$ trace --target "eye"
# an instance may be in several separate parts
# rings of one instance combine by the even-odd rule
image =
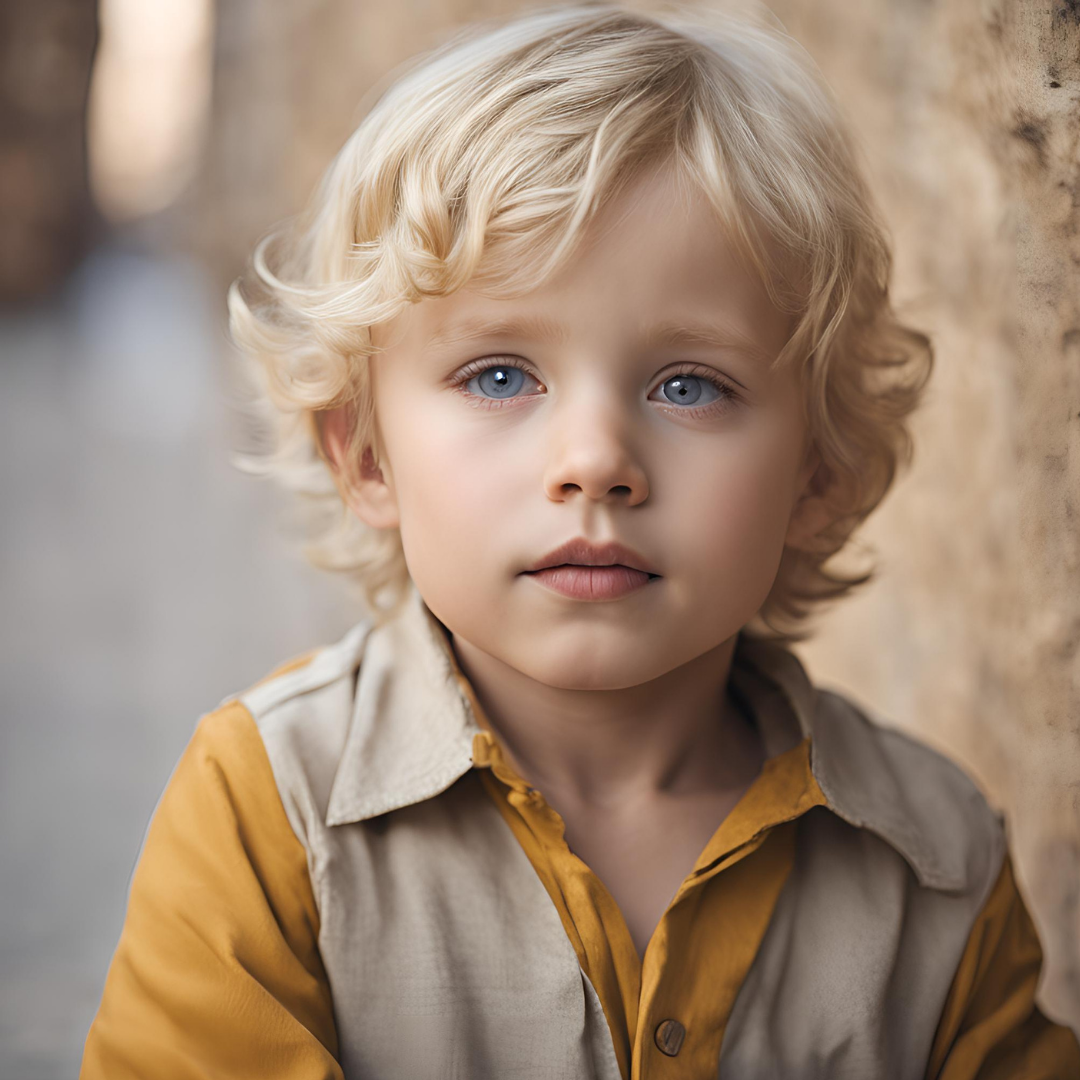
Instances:
[[[657,389],[662,397],[650,399],[665,405],[673,406],[676,411],[698,412],[723,410],[738,401],[735,390],[716,373],[707,368],[695,368],[681,370],[667,376]]]
[[[676,404],[691,405],[697,403],[702,394],[702,387],[704,380],[697,376],[689,375],[676,375],[667,379],[661,386],[661,391],[668,400]]]
[[[497,365],[485,369],[471,380],[475,382],[479,390],[483,395],[498,398],[514,397],[525,381],[525,376],[521,369],[507,365]]]
[[[479,398],[478,404],[492,403],[522,396],[519,392],[530,378],[543,391],[547,390],[535,377],[518,364],[502,359],[496,361],[488,360],[474,361],[464,367],[454,383],[454,388],[469,398]]]
[[[473,361],[463,367],[451,381],[452,388],[463,395],[471,406],[497,409],[502,403],[539,395],[522,391],[531,379],[539,394],[545,394],[548,388],[520,362],[509,358],[489,358]],[[678,412],[685,412],[701,417],[728,409],[739,401],[736,391],[712,369],[698,365],[690,365],[667,376],[658,388],[663,398],[649,398]]]

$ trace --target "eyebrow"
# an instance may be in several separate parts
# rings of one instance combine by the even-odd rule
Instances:
[[[766,351],[741,332],[725,325],[682,321],[658,324],[645,333],[644,339],[648,347],[688,345],[703,345],[718,348],[741,351],[764,363],[771,361]]]
[[[440,329],[427,339],[426,348],[432,348],[452,345],[481,338],[500,337],[526,338],[551,344],[565,344],[568,336],[565,326],[541,316],[520,316],[506,319],[492,319],[480,317],[469,318]]]
[[[565,345],[569,336],[566,326],[542,316],[519,316],[500,319],[477,317],[465,319],[442,328],[428,338],[426,348],[432,349],[480,339],[506,337],[528,339],[548,344]],[[644,345],[649,348],[684,345],[700,345],[741,351],[766,364],[771,359],[763,349],[742,333],[725,325],[679,320],[661,323],[649,328],[643,335]]]

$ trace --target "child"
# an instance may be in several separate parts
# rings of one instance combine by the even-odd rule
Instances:
[[[341,642],[288,665],[203,718],[156,811],[132,885],[126,923],[86,1047],[82,1077],[501,1080],[604,1078],[1039,1078],[1080,1076],[1080,1045],[1033,1004],[1042,951],[1013,877],[1002,821],[957,766],[905,735],[873,723],[845,696],[815,688],[790,649],[814,609],[863,582],[826,565],[883,497],[909,451],[907,424],[931,368],[927,338],[898,322],[888,302],[889,248],[835,109],[809,63],[781,32],[739,17],[637,14],[615,5],[549,8],[465,32],[395,79],[339,154],[291,243],[255,253],[256,286],[230,293],[234,336],[262,363],[282,427],[272,462],[315,490],[328,474],[348,511],[319,557],[358,576],[371,612]]]

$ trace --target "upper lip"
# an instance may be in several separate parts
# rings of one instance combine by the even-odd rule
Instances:
[[[575,537],[547,553],[527,568],[525,572],[534,572],[547,568],[567,564],[590,566],[602,566],[621,565],[654,575],[658,573],[642,555],[625,545],[615,541],[596,544],[583,537]]]

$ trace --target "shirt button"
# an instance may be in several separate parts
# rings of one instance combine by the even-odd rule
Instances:
[[[685,1028],[678,1020],[668,1019],[661,1022],[657,1027],[654,1034],[654,1039],[657,1046],[665,1055],[674,1057],[678,1054],[686,1034]]]

